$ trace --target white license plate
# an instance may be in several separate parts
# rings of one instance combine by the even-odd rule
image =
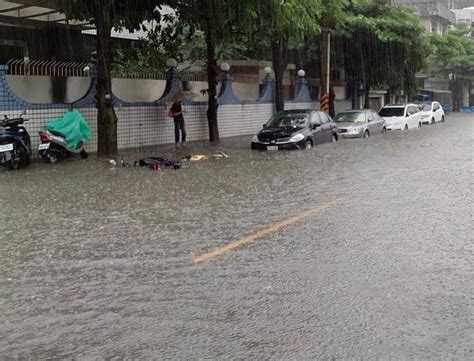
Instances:
[[[14,150],[13,144],[8,144],[4,145],[0,145],[0,153],[3,152],[13,151],[13,148]]]
[[[38,148],[38,150],[45,150],[49,149],[50,145],[50,143],[42,143],[44,144],[40,144]]]
[[[267,146],[267,150],[270,151],[276,151],[278,150],[278,146]]]

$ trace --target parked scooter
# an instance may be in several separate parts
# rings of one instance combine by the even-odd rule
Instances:
[[[84,144],[86,140],[90,139],[91,135],[90,128],[80,112],[76,110],[68,111],[63,117],[48,123],[46,130],[39,132],[40,139],[41,143],[38,149],[41,156],[47,163],[55,163],[69,157],[76,156],[83,158],[87,158],[88,154],[84,148]]]
[[[30,136],[25,128],[20,125],[29,120],[25,118],[25,117],[28,112],[26,109],[19,117],[10,119],[5,115],[3,120],[0,120],[0,165],[5,166],[11,170],[17,169],[19,165],[26,165],[30,163],[31,151],[31,145]]]
[[[80,141],[75,149],[69,147],[63,134],[52,131],[47,130],[39,132],[41,143],[38,149],[41,156],[46,162],[51,163],[55,163],[63,160],[66,158],[78,155],[85,159],[88,157],[88,154],[84,148],[84,142]]]

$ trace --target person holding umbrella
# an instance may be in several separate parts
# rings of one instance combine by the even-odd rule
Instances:
[[[185,108],[184,110],[181,103],[187,96],[182,92],[177,92],[171,99],[173,103],[170,109],[170,113],[174,119],[175,133],[175,144],[178,149],[180,146],[180,131],[181,133],[181,143],[184,147],[185,140],[186,142],[186,137],[185,122],[183,114],[187,113]]]

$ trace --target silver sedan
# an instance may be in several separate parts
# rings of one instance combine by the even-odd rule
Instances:
[[[338,135],[343,138],[358,138],[362,137],[366,138],[372,135],[379,134],[384,134],[386,131],[385,120],[378,115],[375,111],[368,109],[362,110],[348,110],[340,113],[334,118],[337,128]]]

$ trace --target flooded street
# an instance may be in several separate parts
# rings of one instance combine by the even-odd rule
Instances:
[[[450,114],[445,122],[412,130],[323,145],[307,151],[267,152],[250,151],[251,136],[223,140],[214,150],[205,143],[190,144],[184,149],[163,148],[123,154],[129,163],[146,155],[180,157],[190,154],[212,154],[222,149],[230,156],[186,163],[184,169],[157,172],[136,168],[111,167],[107,160],[94,158],[51,165],[38,162],[16,172],[0,171],[2,218],[0,225],[0,358],[61,359],[65,358],[242,359],[474,359],[473,140],[473,114]]]

